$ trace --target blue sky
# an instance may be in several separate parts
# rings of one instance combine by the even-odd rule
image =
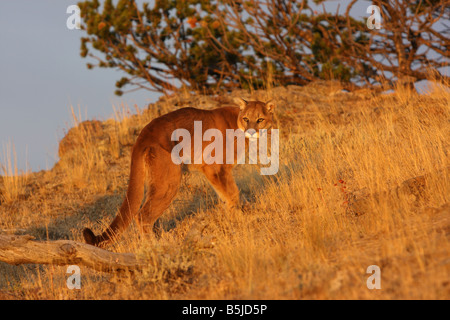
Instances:
[[[1,0],[0,6],[0,163],[7,144],[11,141],[16,149],[19,167],[23,170],[27,168],[36,171],[43,169],[50,169],[58,159],[57,154],[58,141],[63,137],[63,132],[71,125],[70,106],[80,110],[84,118],[108,119],[113,113],[112,104],[119,105],[122,101],[132,107],[135,103],[142,109],[149,103],[158,100],[158,94],[142,90],[119,97],[114,95],[115,83],[120,77],[119,71],[104,69],[87,70],[86,65],[88,59],[81,58],[79,54],[80,38],[85,35],[83,30],[68,30],[66,22],[70,15],[66,13],[67,7],[78,2],[63,0]]]

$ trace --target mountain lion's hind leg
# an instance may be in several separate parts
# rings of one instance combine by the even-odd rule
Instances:
[[[155,154],[148,156],[148,171],[149,181],[146,194],[145,201],[142,207],[135,218],[141,232],[145,234],[152,232],[154,223],[164,212],[170,205],[178,190],[181,183],[181,166],[173,163],[170,154],[166,151],[161,149],[157,151],[157,157]]]

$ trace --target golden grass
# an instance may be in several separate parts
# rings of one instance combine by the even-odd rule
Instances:
[[[3,186],[0,190],[0,203],[4,201],[9,203],[14,201],[19,200],[20,196],[24,193],[27,182],[28,170],[23,171],[19,169],[17,161],[17,156],[14,144],[11,141],[3,145],[3,154],[0,160],[0,172],[1,182]]]
[[[443,87],[434,87],[425,95],[400,91],[387,95],[375,94],[341,93],[336,83],[326,86],[274,88],[270,92],[254,91],[254,97],[271,95],[276,103],[280,126],[280,172],[274,176],[260,176],[257,167],[245,165],[236,167],[235,176],[248,207],[244,213],[227,213],[217,201],[214,191],[200,174],[193,172],[184,174],[181,192],[159,222],[162,232],[160,238],[141,238],[133,225],[111,250],[136,253],[149,259],[151,263],[142,273],[119,279],[114,276],[82,268],[82,290],[69,290],[66,286],[66,267],[16,267],[0,264],[2,290],[22,299],[350,299],[450,299],[449,266],[450,161],[449,148],[450,93]],[[45,225],[45,238],[58,238],[58,233],[81,242],[80,230],[86,225],[99,232],[109,223],[121,202],[127,183],[130,147],[141,127],[160,113],[175,108],[170,102],[182,98],[176,97],[137,115],[132,115],[127,106],[116,107],[114,119],[103,122],[103,133],[93,140],[92,133],[79,131],[82,149],[76,148],[70,157],[63,159],[58,170],[39,177],[32,205],[25,201],[0,206],[1,228],[23,228],[40,235],[29,223]],[[381,270],[381,290],[368,290],[366,268],[377,264]],[[406,180],[423,175],[428,177],[419,194],[400,187]],[[65,177],[52,195],[44,190],[58,177]],[[6,221],[4,217],[20,206],[23,217]],[[368,199],[364,208],[354,207],[355,199]],[[34,209],[40,210],[40,217],[33,215]]]

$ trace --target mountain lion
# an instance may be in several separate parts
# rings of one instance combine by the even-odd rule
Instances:
[[[117,215],[109,226],[102,234],[97,236],[88,228],[83,230],[84,239],[89,244],[99,246],[112,241],[114,236],[118,235],[128,227],[134,217],[141,232],[146,233],[151,231],[156,220],[169,206],[178,191],[181,182],[182,172],[181,165],[173,162],[172,151],[177,143],[173,139],[174,130],[182,129],[194,136],[194,122],[201,121],[202,134],[209,129],[219,130],[225,137],[227,129],[240,130],[245,131],[245,137],[252,139],[259,137],[259,129],[271,129],[273,122],[273,114],[275,106],[272,102],[248,101],[239,98],[235,100],[239,107],[223,107],[210,110],[206,110],[191,108],[183,108],[169,113],[153,120],[141,131],[132,150],[129,184],[126,196]],[[232,174],[234,164],[206,164],[204,160],[202,164],[191,164],[202,171],[228,209],[239,207],[239,192]],[[146,188],[146,198],[141,208],[145,184]],[[202,152],[209,144],[202,140]],[[194,145],[190,153],[194,155]]]

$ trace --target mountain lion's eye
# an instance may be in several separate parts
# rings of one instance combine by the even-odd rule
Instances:
[[[257,121],[257,123],[260,123],[264,121],[264,119],[263,118],[259,118]]]
[[[246,122],[249,122],[249,119],[246,117],[245,117],[242,119]]]

